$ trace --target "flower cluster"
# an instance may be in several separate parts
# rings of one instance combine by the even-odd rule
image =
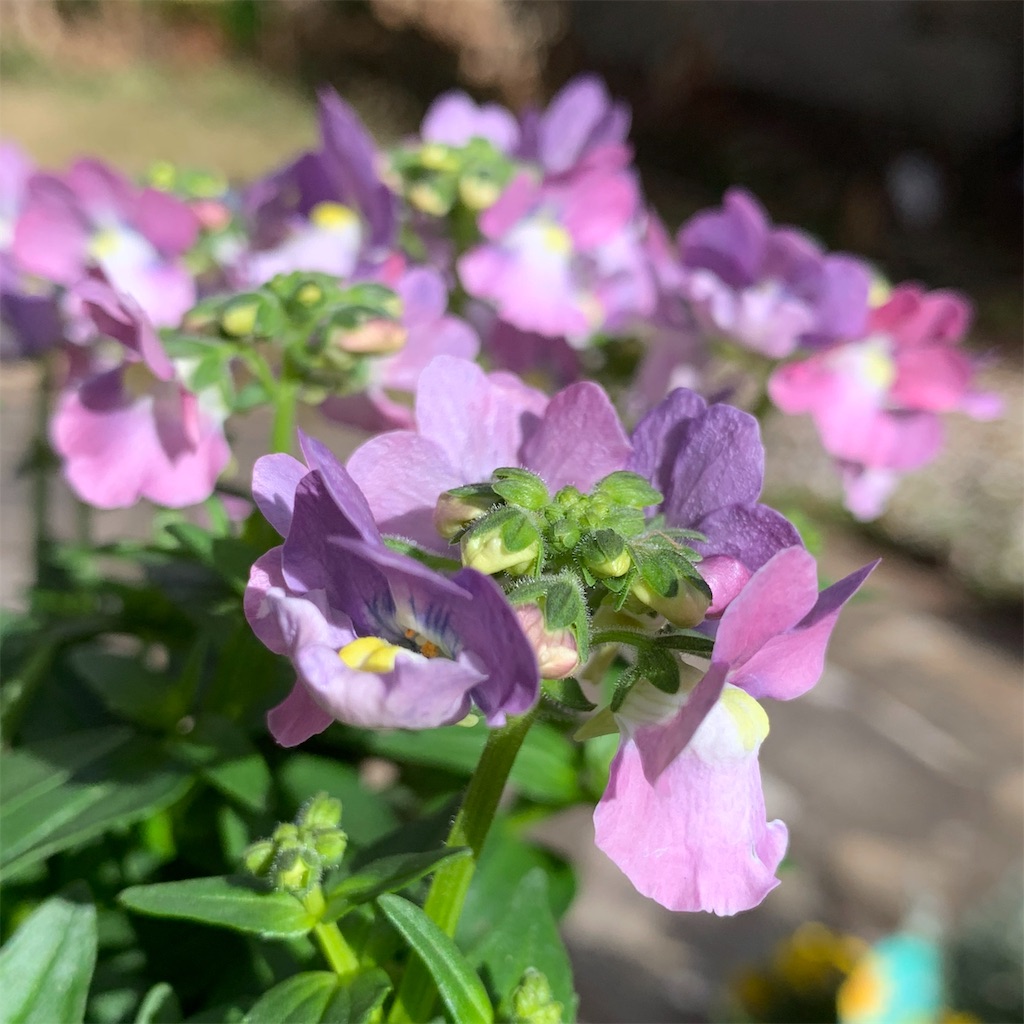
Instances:
[[[514,113],[452,92],[431,105],[418,134],[383,152],[339,95],[319,92],[317,146],[259,180],[238,186],[162,163],[136,183],[96,160],[79,160],[61,175],[37,170],[13,146],[0,149],[0,276],[4,355],[43,356],[60,375],[48,437],[77,496],[97,508],[127,507],[142,499],[173,509],[202,504],[223,483],[233,417],[261,406],[272,413],[271,441],[255,465],[247,543],[269,522],[282,542],[253,551],[243,613],[260,642],[294,668],[294,689],[266,715],[271,735],[286,748],[308,741],[337,721],[362,730],[426,730],[480,719],[496,731],[558,714],[584,739],[617,732],[620,742],[594,816],[596,842],[642,892],[668,908],[731,914],[757,905],[775,885],[788,838],[785,824],[767,818],[757,758],[770,724],[761,700],[792,700],[816,685],[836,617],[873,568],[868,566],[819,592],[815,560],[788,519],[761,501],[765,454],[757,418],[739,406],[810,416],[842,475],[848,508],[861,519],[879,515],[899,476],[936,457],[943,413],[995,416],[999,403],[975,387],[975,363],[961,348],[970,308],[960,296],[899,284],[880,299],[872,268],[789,227],[776,226],[749,192],[729,190],[720,209],[698,212],[672,237],[646,202],[627,139],[631,115],[594,76],[572,80],[545,109]],[[251,860],[280,887],[309,897],[345,851],[337,820],[329,827],[295,823],[251,850]],[[295,425],[300,403],[366,433],[345,464]],[[526,974],[522,1002],[537,998]]]

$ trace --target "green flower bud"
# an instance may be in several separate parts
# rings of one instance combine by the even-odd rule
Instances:
[[[296,826],[300,829],[334,829],[339,827],[342,817],[342,802],[324,792],[319,792],[306,803],[296,818]]]
[[[470,485],[445,492],[439,497],[434,511],[433,522],[439,534],[446,540],[451,541],[473,522],[487,514],[500,500],[489,485]]]
[[[465,174],[459,180],[458,187],[459,197],[466,207],[475,212],[480,212],[492,206],[501,195],[502,187],[494,178],[488,175],[474,174]]]
[[[347,835],[339,829],[325,829],[315,833],[312,838],[313,847],[323,866],[329,868],[337,866],[343,858],[347,845]]]
[[[419,161],[422,167],[435,171],[452,171],[458,168],[459,161],[458,157],[449,146],[435,143],[423,145],[419,152]]]
[[[231,337],[238,338],[250,336],[255,332],[259,310],[259,302],[255,299],[247,299],[229,305],[221,315],[220,324],[224,333]]]
[[[277,850],[274,841],[264,839],[251,844],[243,854],[243,865],[245,870],[257,877],[263,877],[269,873],[273,865]]]
[[[671,623],[681,628],[689,628],[697,625],[702,621],[711,602],[711,597],[688,580],[677,577],[673,584],[666,588],[671,592],[661,595],[640,578],[632,586],[631,591],[634,597],[663,616]]]
[[[486,574],[494,574],[504,570],[513,575],[520,575],[529,571],[539,558],[542,550],[542,541],[540,533],[526,515],[513,509],[506,508],[490,514],[473,526],[462,538],[460,543],[463,564]]]
[[[512,1024],[563,1024],[563,1005],[554,999],[549,982],[544,974],[533,968],[527,968],[512,997]]]
[[[603,478],[595,487],[595,494],[601,494],[615,503],[639,509],[660,504],[664,496],[654,488],[640,475],[627,471],[616,471]]]
[[[288,848],[280,852],[274,865],[272,875],[275,888],[296,893],[306,893],[319,883],[322,873],[322,868],[319,860],[314,851],[303,848]]]
[[[632,558],[622,538],[611,529],[601,529],[590,535],[585,541],[580,553],[583,563],[595,576],[603,578],[615,578],[623,576],[632,567]]]

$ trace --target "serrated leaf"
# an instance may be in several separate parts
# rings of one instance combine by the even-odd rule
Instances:
[[[471,852],[468,847],[454,847],[435,851],[386,857],[368,864],[342,881],[327,894],[327,906],[323,916],[326,921],[335,921],[357,905],[371,900],[384,893],[398,891],[437,869],[442,864],[449,860],[467,856]]]
[[[0,773],[5,781],[4,798],[0,805],[0,832],[4,840],[0,860],[4,873],[13,872],[103,832],[148,817],[171,805],[187,791],[193,781],[187,772],[173,762],[158,742],[118,729],[73,733],[0,756]],[[8,765],[12,767],[14,786],[8,781]],[[84,759],[80,749],[87,749],[89,756]]]
[[[508,894],[500,914],[495,915],[493,925],[469,954],[469,962],[478,968],[487,980],[496,1001],[499,1014],[508,1014],[511,1009],[511,997],[527,968],[532,967],[542,972],[547,978],[554,996],[563,1006],[563,1021],[575,1020],[577,998],[574,990],[571,965],[549,905],[547,878],[543,869],[538,867],[526,874],[512,893]]]
[[[434,981],[442,1000],[453,1019],[461,1024],[492,1024],[493,1010],[484,986],[452,939],[442,931],[418,906],[393,893],[378,897],[378,905],[387,918],[423,962]]]
[[[79,1024],[83,1019],[96,958],[97,941],[95,909],[83,887],[45,901],[23,922],[0,951],[0,1023],[5,1024]]]
[[[151,916],[187,920],[262,936],[269,939],[290,939],[306,935],[317,922],[317,918],[308,911],[296,896],[283,892],[270,892],[248,879],[229,876],[216,876],[181,881],[129,887],[118,896],[119,902],[130,910]]]

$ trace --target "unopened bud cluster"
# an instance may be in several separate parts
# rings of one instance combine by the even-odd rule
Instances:
[[[308,397],[316,402],[328,391],[342,394],[361,389],[367,376],[366,358],[390,355],[404,347],[407,332],[401,323],[402,303],[392,291],[376,283],[363,283],[343,288],[336,277],[312,271],[279,275],[257,290],[204,300],[186,315],[182,328],[186,334],[210,336],[238,343],[273,344],[283,350],[283,360],[290,373],[312,389]]]
[[[563,1005],[554,998],[548,979],[544,974],[533,968],[528,968],[513,993],[511,1003],[513,1024],[562,1024],[564,1017]]]
[[[438,532],[451,543],[458,543],[463,564],[484,573],[501,577],[526,636],[531,640],[542,677],[553,681],[569,677],[590,654],[590,614],[605,602],[615,609],[661,616],[673,626],[686,629],[703,621],[712,593],[695,566],[700,557],[687,543],[699,534],[665,527],[657,518],[647,516],[646,510],[661,503],[662,497],[642,476],[626,471],[615,472],[598,481],[589,495],[570,485],[552,495],[539,476],[519,467],[496,469],[491,480],[450,490],[439,498],[433,517]]]
[[[475,213],[488,208],[496,202],[513,173],[513,164],[488,141],[482,138],[472,138],[465,146],[456,147],[430,141],[417,148],[402,149],[393,153],[386,177],[391,188],[403,196],[412,207],[431,216],[446,217],[458,204]]]
[[[270,838],[257,841],[246,850],[243,860],[246,870],[258,877],[266,879],[275,889],[304,895],[321,882],[324,871],[341,863],[347,844],[347,835],[340,827],[342,808],[340,801],[320,792],[304,805],[294,822],[280,823]]]

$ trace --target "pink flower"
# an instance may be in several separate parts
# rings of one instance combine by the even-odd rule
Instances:
[[[769,380],[769,392],[776,405],[788,414],[810,413],[826,450],[837,460],[843,475],[847,507],[861,520],[878,516],[902,473],[918,468],[935,458],[942,444],[941,412],[961,411],[981,420],[1000,414],[999,397],[974,390],[974,362],[958,346],[968,327],[971,309],[965,299],[951,292],[926,293],[915,284],[896,287],[887,303],[871,312],[864,337],[779,368]]]
[[[214,393],[192,394],[177,381],[175,370],[150,322],[131,296],[116,292],[104,278],[93,276],[80,283],[74,292],[98,331],[122,345],[120,365],[87,374],[63,391],[51,424],[51,442],[64,460],[64,472],[71,486],[82,500],[101,508],[129,507],[142,498],[170,507],[182,507],[200,502],[209,497],[231,454],[222,430],[223,415],[214,402]]]
[[[130,296],[156,326],[175,326],[196,300],[195,283],[181,258],[196,240],[200,223],[185,202],[153,188],[140,189],[97,160],[78,160],[63,177],[37,173],[27,183],[23,207],[14,229],[12,253],[21,269],[70,288],[82,279],[90,267],[99,267],[114,287]]]
[[[640,892],[672,910],[704,910],[727,916],[755,906],[779,883],[775,873],[787,846],[787,829],[781,821],[767,821],[756,754],[768,732],[768,717],[758,702],[762,697],[789,700],[811,689],[821,674],[827,642],[841,609],[875,566],[867,566],[818,595],[815,559],[801,547],[784,548],[757,571],[721,617],[710,667],[704,675],[684,664],[683,684],[676,695],[668,695],[641,680],[615,715],[622,737],[606,790],[594,814],[597,845],[623,870]]]
[[[500,317],[520,330],[567,339],[572,345],[582,348],[595,333],[620,325],[630,317],[651,312],[655,300],[654,283],[640,244],[643,224],[643,207],[635,176],[625,165],[629,154],[620,146],[596,150],[569,175],[539,181],[527,170],[516,176],[496,203],[482,214],[478,223],[486,241],[467,252],[458,262],[459,277],[469,294],[493,303]]]

